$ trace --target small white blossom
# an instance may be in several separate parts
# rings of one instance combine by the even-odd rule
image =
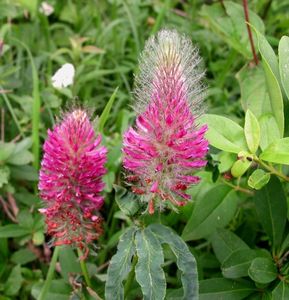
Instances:
[[[52,84],[54,88],[63,88],[73,84],[73,81],[75,73],[75,69],[73,65],[68,63],[66,63],[59,69],[56,72],[53,76],[52,79]]]
[[[39,9],[40,13],[44,14],[46,16],[50,16],[54,11],[54,7],[45,1],[43,2],[42,2]]]

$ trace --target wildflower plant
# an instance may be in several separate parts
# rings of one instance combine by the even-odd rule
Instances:
[[[131,197],[133,201],[139,201],[146,204],[146,209],[144,213],[154,214],[155,210],[161,211],[168,207],[177,211],[176,207],[185,205],[192,197],[186,192],[190,186],[199,182],[200,178],[193,173],[206,165],[205,156],[208,150],[208,142],[204,137],[207,127],[198,125],[198,117],[202,114],[203,88],[201,81],[205,73],[199,69],[200,59],[197,50],[188,38],[173,30],[161,30],[147,41],[140,62],[140,71],[136,78],[134,107],[137,114],[135,127],[130,127],[124,135],[123,152],[123,164],[126,171],[126,180],[132,192],[139,197]],[[122,282],[129,273],[135,271],[136,281],[140,284],[144,299],[164,299],[166,292],[166,282],[162,266],[164,259],[162,244],[168,244],[177,257],[177,264],[182,273],[183,293],[184,299],[197,299],[198,293],[196,262],[186,245],[171,229],[160,224],[152,224],[147,227],[143,226],[135,226],[129,229],[121,238],[118,247],[118,251],[111,261],[106,284],[106,299],[125,299],[130,285],[129,279],[123,292]]]

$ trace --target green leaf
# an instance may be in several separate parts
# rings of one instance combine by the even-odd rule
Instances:
[[[261,131],[260,146],[262,150],[266,149],[270,144],[280,139],[280,135],[277,123],[274,117],[271,113],[267,113],[267,114],[262,115],[259,120],[260,128]]]
[[[243,8],[240,4],[229,1],[224,1],[222,6],[220,3],[215,3],[212,5],[203,5],[201,11],[201,15],[204,20],[209,24],[211,30],[217,33],[228,45],[232,47],[248,59],[252,59],[252,55],[245,22],[244,21],[244,17]],[[249,10],[250,16],[250,21],[257,29],[264,33],[264,25],[260,17],[256,14],[253,11]]]
[[[15,144],[13,143],[5,143],[1,141],[0,142],[0,162],[3,162],[7,160],[14,151],[15,148]]]
[[[222,263],[234,252],[238,250],[248,250],[249,248],[247,244],[236,235],[232,232],[226,229],[220,229],[217,229],[215,233],[213,234],[211,238],[213,249],[215,253],[218,260]]]
[[[36,256],[31,250],[27,249],[21,249],[17,251],[13,253],[13,254],[11,257],[11,261],[15,263],[15,264],[19,264],[22,265],[30,262],[35,260],[37,258]]]
[[[107,274],[107,279],[105,289],[105,300],[124,300],[124,295],[123,285],[122,283],[129,273],[131,269],[132,262],[132,258],[135,254],[135,250],[134,237],[136,232],[136,228],[129,228],[121,237],[118,245],[116,254],[111,259]]]
[[[140,208],[140,204],[138,196],[130,192],[126,189],[122,187],[117,185],[113,185],[115,192],[115,199],[118,205],[122,212],[129,216],[133,216],[139,209]]]
[[[105,124],[108,119],[111,109],[113,105],[114,101],[115,100],[118,89],[118,86],[114,91],[106,105],[101,115],[100,116],[99,120],[98,127],[99,132],[103,133],[104,127]]]
[[[248,180],[248,185],[252,188],[258,190],[259,190],[263,187],[269,182],[270,178],[270,173],[268,173],[261,169],[257,169],[251,174]]]
[[[183,299],[189,299],[191,300],[198,299],[198,278],[197,267],[195,259],[182,239],[175,233],[171,229],[160,224],[153,224],[149,226],[150,230],[157,236],[161,243],[165,243],[168,244],[176,257],[177,261],[176,262],[178,267],[181,272],[181,277],[183,288]]]
[[[260,140],[260,127],[257,119],[253,113],[248,109],[245,116],[245,123],[244,128],[245,136],[247,143],[248,147],[252,154],[254,154],[257,150],[259,146]]]
[[[0,188],[4,187],[3,186],[3,185],[8,184],[10,176],[10,169],[6,166],[0,166]]]
[[[227,279],[221,278],[211,278],[213,279],[200,280],[200,295],[199,300],[210,300],[214,299],[225,300],[240,300],[251,294],[255,289],[254,285],[251,282],[243,280],[235,281]]]
[[[285,300],[289,299],[289,285],[284,281],[280,281],[278,285],[275,288],[272,293],[272,300]]]
[[[239,160],[235,161],[231,169],[231,173],[234,177],[238,178],[240,177],[248,170],[252,163],[253,162],[246,159],[247,158],[243,158],[241,159],[237,159]]]
[[[143,230],[137,231],[135,239],[136,244],[136,248],[138,259],[135,270],[136,278],[137,282],[140,284],[143,295],[143,300],[161,300],[165,298],[166,288],[166,284],[165,275],[161,265],[164,263],[163,249],[159,241],[151,231],[148,227]]]
[[[13,224],[8,224],[10,225],[1,226],[0,229],[0,238],[6,238],[19,237],[24,236],[28,234],[31,234],[31,230],[26,228],[20,227],[19,225]]]
[[[282,85],[289,101],[289,98],[289,50],[289,38],[288,36],[284,36],[280,39],[278,51],[279,57],[279,68]]]
[[[269,237],[275,248],[281,243],[286,222],[287,214],[287,204],[285,195],[283,189],[282,185],[279,180],[279,179],[272,175],[269,183],[262,189],[256,192],[254,196],[254,200],[257,213],[260,221],[265,231]]]
[[[12,296],[17,295],[19,290],[20,290],[23,280],[21,273],[21,269],[20,265],[16,265],[12,270],[4,286],[4,291],[5,295]]]
[[[279,129],[280,137],[283,137],[284,131],[284,107],[283,103],[282,92],[279,84],[280,78],[277,58],[272,48],[264,36],[253,27],[257,35],[258,39],[258,46],[262,59],[263,66],[265,73],[266,81],[270,98],[271,108]]]
[[[222,116],[210,114],[207,114],[200,117],[199,122],[202,124],[208,124],[208,130],[206,134],[206,137],[211,145],[221,150],[234,153],[238,153],[243,150],[247,150],[247,146],[244,134],[243,128],[233,121],[229,119]]]
[[[251,279],[259,283],[266,284],[271,282],[276,279],[277,275],[277,271],[276,267],[271,259],[266,258],[262,257],[258,257],[253,260],[249,269],[248,273]]]
[[[59,261],[61,268],[61,274],[63,278],[67,281],[69,280],[69,274],[72,273],[81,273],[81,270],[79,261],[72,248],[70,247],[64,247],[60,249],[59,256]]]
[[[237,207],[237,203],[238,199],[236,192],[229,187],[224,185],[217,185],[207,192],[203,198],[197,200],[197,201],[190,219],[189,220],[184,229],[182,235],[185,241],[201,239],[213,233],[217,228],[221,228],[227,225],[234,215]]]
[[[246,65],[237,73],[236,77],[239,83],[241,91],[241,103],[244,111],[250,110],[258,118],[267,113],[271,113],[272,111],[268,92],[266,86],[266,81],[264,72],[263,68],[259,65],[253,68],[249,66],[251,65]],[[278,139],[279,137],[279,130],[278,132]]]
[[[248,276],[248,270],[250,266],[252,261],[257,255],[255,251],[250,249],[242,249],[240,250],[234,251],[230,256],[225,259],[221,267],[223,276],[227,278],[238,279],[236,278]]]
[[[289,150],[288,152],[289,146],[289,137],[281,139],[280,139],[272,143],[261,153],[260,158],[263,160],[274,163],[283,164],[289,165]]]

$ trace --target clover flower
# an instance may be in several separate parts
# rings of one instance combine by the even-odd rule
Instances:
[[[98,238],[102,231],[101,225],[102,221],[98,211],[103,204],[104,200],[100,193],[104,189],[104,184],[102,178],[106,171],[104,167],[107,152],[106,148],[100,145],[101,141],[101,135],[96,136],[86,112],[80,109],[77,109],[65,115],[63,121],[54,127],[53,131],[48,130],[48,136],[44,144],[44,156],[41,165],[39,187],[40,195],[44,202],[45,207],[39,211],[45,215],[48,234],[52,236],[54,245],[70,244],[78,247],[87,249],[87,245]]]
[[[132,187],[133,192],[140,195],[143,202],[148,202],[148,211],[151,215],[157,206],[160,210],[166,206],[174,207],[184,205],[192,197],[185,192],[191,185],[199,182],[200,178],[194,175],[194,171],[206,165],[205,156],[208,150],[208,141],[203,137],[208,127],[204,126],[199,128],[196,119],[202,112],[203,88],[201,81],[204,73],[199,70],[200,57],[188,38],[170,30],[163,30],[149,39],[142,54],[140,62],[140,72],[136,79],[136,86],[135,91],[136,99],[134,107],[137,115],[135,128],[130,127],[124,135],[124,145],[123,149],[124,157],[123,165],[128,172],[127,181]]]

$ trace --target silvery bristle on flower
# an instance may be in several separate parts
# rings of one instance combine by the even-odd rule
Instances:
[[[144,50],[141,55],[140,60],[140,70],[135,79],[135,98],[134,109],[138,114],[143,112],[151,101],[155,93],[166,95],[170,92],[181,92],[183,97],[185,97],[187,102],[191,109],[192,113],[196,116],[200,115],[203,110],[204,86],[201,79],[204,77],[204,72],[200,67],[201,59],[198,53],[198,49],[194,47],[190,39],[186,36],[177,32],[176,30],[165,30],[160,31],[146,42]]]

